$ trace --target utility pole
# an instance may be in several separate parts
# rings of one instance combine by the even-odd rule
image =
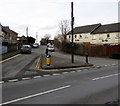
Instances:
[[[28,28],[27,26],[26,31],[27,42],[28,44]]]
[[[74,22],[73,9],[73,2],[71,2],[71,28],[72,40],[72,52],[71,50],[72,53],[71,58],[71,62],[74,63],[74,52],[73,48],[74,50],[73,37],[73,28]]]
[[[36,32],[36,44],[38,41],[38,32]]]
[[[26,29],[26,37],[28,37],[28,26]]]

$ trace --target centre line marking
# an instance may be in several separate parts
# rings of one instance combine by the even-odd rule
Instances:
[[[24,97],[13,100],[0,104],[0,105],[4,105],[16,102],[27,99],[38,96],[46,94],[57,91],[68,88],[72,85],[68,85],[66,86],[65,86],[54,89],[43,92],[31,95]]]
[[[120,73],[116,73],[118,74],[114,74],[106,76],[96,78],[92,79],[93,81],[106,78],[114,76],[119,75]]]
[[[12,59],[16,57],[21,55],[22,54],[18,54],[16,55],[11,57],[4,60],[1,60],[0,63],[2,63]]]

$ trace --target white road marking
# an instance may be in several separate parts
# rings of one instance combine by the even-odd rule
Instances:
[[[109,65],[105,65],[103,66],[107,66]]]
[[[10,82],[14,82],[18,81],[18,79],[15,79],[11,80],[7,80]]]
[[[42,76],[34,76],[36,77],[32,77],[35,78],[40,78]]]
[[[52,74],[55,75],[61,75],[59,74]]]
[[[5,81],[0,81],[0,84],[3,84],[4,82]]]
[[[111,64],[114,66],[116,64]]]
[[[27,80],[31,78],[29,78],[22,78],[22,80]]]
[[[63,72],[63,74],[67,74],[69,72]]]
[[[49,76],[51,75],[42,75],[45,77]]]
[[[31,95],[24,97],[13,100],[0,104],[0,105],[4,105],[16,102],[27,99],[38,96],[46,94],[57,91],[68,88],[72,85],[68,85],[54,89],[43,92]]]
[[[114,74],[106,76],[95,78],[91,80],[95,81],[101,79],[102,79],[114,76],[119,75],[120,73],[116,73],[118,74]]]
[[[70,71],[70,73],[76,72],[74,71]]]
[[[101,66],[96,66],[96,68],[99,68]]]
[[[84,71],[89,69],[83,69]]]
[[[77,72],[81,72],[83,70],[77,70]]]

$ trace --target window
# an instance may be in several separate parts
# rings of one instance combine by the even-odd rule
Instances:
[[[85,35],[85,38],[88,38],[88,35]]]
[[[105,41],[108,42],[107,38]]]
[[[94,34],[92,37],[92,40],[95,40],[96,39]]]
[[[69,37],[70,38],[71,38],[70,34]]]
[[[117,33],[115,38],[117,39],[120,38],[120,33]]]
[[[102,35],[99,35],[99,40],[103,40],[103,39]]]
[[[80,38],[82,38],[82,35],[79,35]]]
[[[77,38],[77,35],[73,36],[76,38]]]
[[[110,38],[110,34],[107,34],[107,38]]]

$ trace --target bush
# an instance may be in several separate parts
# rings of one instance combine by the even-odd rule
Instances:
[[[112,53],[110,57],[114,59],[120,59],[120,53],[114,53],[113,55]]]
[[[72,53],[73,52],[75,54],[79,54],[77,55],[83,54],[83,47],[79,44],[73,43],[73,47],[72,48],[72,43],[70,42],[63,41],[61,45],[61,50],[64,52],[68,53]],[[81,50],[81,48],[82,48],[82,49]]]

